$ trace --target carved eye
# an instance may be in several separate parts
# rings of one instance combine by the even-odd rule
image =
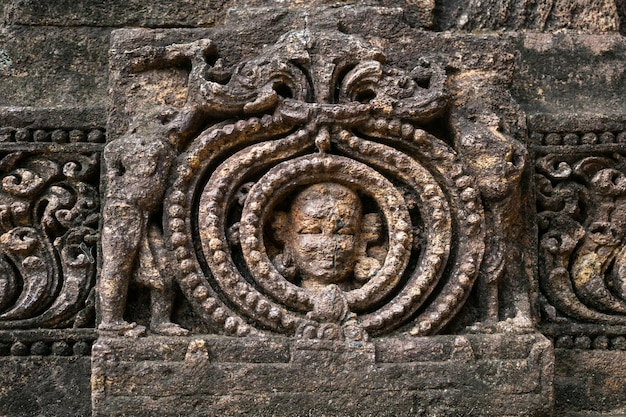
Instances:
[[[355,96],[355,101],[365,104],[369,103],[372,100],[376,97],[376,93],[372,90],[367,89],[369,90],[359,91]]]
[[[290,99],[294,97],[294,96],[293,92],[291,88],[285,84],[279,84],[273,87],[276,93],[280,96],[284,98],[288,98]]]

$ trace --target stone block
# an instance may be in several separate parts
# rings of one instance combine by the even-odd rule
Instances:
[[[523,109],[529,113],[584,114],[602,115],[607,119],[613,120],[626,112],[626,105],[622,92],[626,89],[625,64],[623,57],[626,51],[626,42],[621,35],[545,34],[529,33],[519,36],[517,71],[511,92]]]
[[[571,1],[567,0],[543,0],[537,1],[525,0],[521,1],[511,0],[472,0],[468,1],[446,1],[439,2],[436,12],[437,26],[444,30],[515,30],[552,31],[562,29],[569,29],[587,32],[616,32],[619,28],[620,17],[614,0]]]
[[[13,357],[0,357],[0,367],[2,371],[0,375],[0,416],[7,417],[85,416],[90,415],[90,357],[46,357],[34,356],[29,358]]]
[[[548,416],[553,402],[551,373],[554,362],[551,343],[540,335],[496,335],[441,336],[410,339],[380,339],[373,342],[357,343],[322,341],[298,341],[282,338],[267,339],[196,336],[173,339],[162,337],[142,339],[100,338],[94,346],[92,367],[93,417],[131,416],[289,416],[312,415],[343,416],[450,416],[469,415],[492,416]],[[239,359],[223,351],[224,346],[239,354]],[[276,352],[273,360],[267,347]],[[286,362],[285,351],[290,352],[290,359]],[[423,348],[423,357],[415,354]]]
[[[90,359],[91,345],[95,336],[93,331],[84,329],[71,331],[61,330],[0,331],[0,416],[7,417],[87,416],[91,414],[90,395]]]
[[[3,31],[0,37],[0,102],[3,106],[20,107],[39,107],[46,108],[55,107],[76,108],[105,107],[108,76],[106,69],[108,65],[109,34],[111,30],[85,27],[68,28],[64,27],[24,26],[12,26]]]
[[[623,383],[626,379],[626,351],[615,350],[556,349],[555,386],[556,412],[570,412],[587,413],[587,415],[621,415],[626,414],[626,408],[623,401],[626,396],[626,387]]]
[[[226,1],[206,0],[192,2],[181,0],[148,4],[141,0],[120,1],[91,0],[43,2],[35,0],[17,1],[8,1],[5,10],[5,20],[12,25],[43,26],[47,25],[58,26],[86,26],[109,27],[139,26],[148,27],[209,27],[221,22],[231,9],[242,9],[258,8],[263,10],[265,14],[271,14],[271,8],[283,9],[282,16],[288,10],[294,17],[298,17],[300,9],[309,15],[320,13],[319,9],[336,9],[336,2],[331,0],[299,1],[286,2],[278,0],[230,0]],[[406,13],[402,19],[417,27],[432,27],[433,19],[434,0],[404,1],[400,2],[388,0],[359,1],[359,6],[405,7]]]

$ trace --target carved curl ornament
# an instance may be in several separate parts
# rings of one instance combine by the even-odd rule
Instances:
[[[49,155],[14,152],[5,155],[0,162],[0,168],[3,172],[0,182],[0,329],[24,329],[42,327],[59,327],[87,325],[89,321],[89,307],[89,296],[95,281],[95,248],[98,240],[99,200],[97,188],[93,184],[97,182],[99,159],[98,154],[57,153]]]
[[[202,130],[175,161],[164,205],[164,236],[179,268],[178,282],[187,299],[204,319],[221,324],[227,333],[242,335],[264,330],[310,338],[365,340],[368,335],[382,335],[413,321],[412,335],[428,335],[440,331],[462,307],[477,277],[484,250],[484,216],[479,193],[458,154],[446,143],[429,132],[431,123],[442,118],[448,105],[443,68],[423,60],[411,73],[387,66],[383,52],[360,40],[343,34],[303,32],[290,32],[256,58],[241,63],[226,84],[211,81],[204,56],[212,50],[211,41],[201,41],[185,46],[193,65],[189,80],[188,121],[203,116],[235,117]]]
[[[589,323],[609,325],[626,325],[626,175],[626,166],[623,156],[617,153],[596,156],[572,155],[563,156],[548,153],[537,160],[536,169],[540,258],[540,279],[544,300],[544,311],[549,321],[562,322],[572,320]]]

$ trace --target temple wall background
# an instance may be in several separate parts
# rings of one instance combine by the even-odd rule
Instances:
[[[553,342],[555,349],[554,381],[555,415],[586,416],[626,414],[626,325],[599,320],[583,322],[571,318],[547,301],[541,282],[542,238],[548,231],[536,220],[543,209],[534,172],[547,176],[546,164],[557,170],[561,161],[572,165],[588,157],[605,158],[625,174],[622,158],[626,153],[626,7],[625,0],[469,0],[446,0],[331,2],[319,0],[307,2],[211,0],[158,2],[140,0],[110,1],[72,0],[0,0],[0,176],[5,187],[12,181],[9,174],[16,168],[54,165],[55,172],[30,201],[28,220],[8,219],[0,212],[0,222],[22,225],[33,223],[55,248],[64,245],[82,255],[82,265],[67,263],[60,249],[44,261],[80,279],[83,290],[66,312],[47,322],[13,325],[10,318],[0,316],[0,416],[91,416],[91,346],[97,338],[94,289],[101,259],[98,241],[99,214],[101,209],[101,155],[106,141],[109,106],[109,50],[112,30],[123,28],[208,29],[222,26],[239,33],[242,39],[259,38],[258,43],[270,43],[289,30],[302,29],[310,13],[326,13],[341,5],[345,16],[337,20],[344,31],[378,33],[391,44],[401,40],[403,30],[424,31],[426,46],[430,35],[461,36],[467,44],[492,45],[513,55],[514,70],[508,90],[523,112],[530,163],[523,184],[535,205],[527,218],[531,235],[523,241],[532,256],[525,261],[533,279],[529,284],[536,327]],[[49,201],[62,182],[86,200],[79,223],[50,226],[34,201],[44,197]],[[79,176],[63,171],[63,167],[79,158],[84,169]],[[72,245],[70,231],[80,228],[87,246]],[[9,278],[0,275],[0,307],[10,287]],[[5,208],[23,200],[4,192],[0,202]],[[50,281],[48,288],[54,288],[54,272],[45,272],[45,264],[37,279]],[[129,296],[144,308],[147,302],[140,292]],[[401,66],[412,58],[392,55],[390,59]],[[10,242],[0,240],[2,253],[11,253]],[[183,318],[192,314],[184,308],[176,313]],[[391,8],[381,16],[375,7]],[[3,223],[2,234],[12,228]],[[237,50],[236,36],[230,46]],[[146,314],[139,307],[136,316]]]

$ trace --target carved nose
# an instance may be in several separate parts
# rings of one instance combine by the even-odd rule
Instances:
[[[335,68],[335,64],[331,63],[329,64],[313,66],[311,71],[311,75],[313,86],[315,102],[319,103],[330,104],[334,102],[334,93],[335,87],[333,81],[333,75]]]

